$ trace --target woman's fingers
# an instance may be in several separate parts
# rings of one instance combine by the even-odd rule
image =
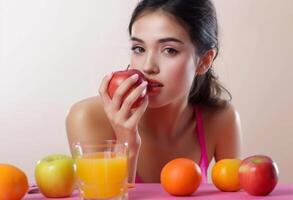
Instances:
[[[128,95],[124,100],[121,106],[120,110],[122,113],[126,113],[130,112],[131,108],[134,103],[138,98],[143,97],[147,94],[146,93],[147,82],[145,81],[144,80],[141,84],[131,91]]]
[[[127,125],[131,127],[132,126],[138,125],[137,124],[139,120],[140,120],[146,109],[148,105],[148,96],[146,95],[143,101],[143,102],[137,109],[133,110],[132,114],[131,115],[128,119],[126,123],[127,123]]]
[[[148,101],[146,93],[147,82],[143,82],[138,86],[134,89],[131,92],[124,100],[119,111],[116,113],[115,117],[115,121],[118,123],[123,121],[128,128],[137,126],[137,124],[140,119],[142,115],[145,111],[148,104]],[[143,100],[142,98],[143,103],[137,107],[132,109],[131,107],[136,100],[143,96]]]
[[[112,96],[112,100],[114,107],[118,110],[119,110],[123,102],[123,98],[129,89],[137,82],[138,78],[138,74],[134,74],[122,82],[120,86],[118,87],[114,93],[113,98]]]
[[[145,111],[148,104],[148,100],[146,94],[147,82],[145,81],[138,86],[137,86],[136,82],[137,82],[139,78],[137,74],[133,75],[122,82],[119,86],[114,93],[113,97],[111,98],[108,93],[108,87],[112,77],[112,74],[108,74],[110,75],[105,76],[102,81],[99,89],[99,93],[103,101],[104,105],[104,109],[106,114],[114,129],[116,134],[130,133],[137,129],[137,125],[141,117]],[[131,108],[133,104],[137,99],[143,97],[143,103],[137,107],[133,109]]]
[[[109,96],[107,91],[109,83],[113,75],[113,73],[106,75],[102,80],[99,90],[99,93],[102,98],[103,102],[105,103],[109,103],[110,99],[111,100]]]

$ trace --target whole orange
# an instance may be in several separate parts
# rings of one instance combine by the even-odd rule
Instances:
[[[26,193],[28,189],[28,181],[26,176],[24,172],[20,169],[12,165],[8,164],[0,164],[0,199],[3,200],[19,200],[23,198],[23,197]]]
[[[185,158],[178,158],[168,162],[162,169],[160,178],[161,182],[161,184],[165,190],[166,191],[172,195],[181,196],[185,196],[190,195],[196,191],[201,182],[201,171],[199,166],[193,160]]]
[[[237,191],[241,189],[241,187],[238,175],[238,170],[240,166],[241,162],[241,160],[237,159],[222,159],[215,164],[212,169],[212,180],[214,184],[219,190],[229,192],[233,192]]]

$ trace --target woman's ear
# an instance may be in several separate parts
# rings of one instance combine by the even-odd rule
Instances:
[[[217,52],[216,49],[211,49],[209,50],[201,56],[200,61],[196,70],[196,72],[198,75],[202,75],[206,73],[211,67]]]

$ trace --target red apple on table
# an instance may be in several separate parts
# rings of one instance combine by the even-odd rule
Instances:
[[[263,155],[255,155],[247,158],[243,160],[240,166],[239,171],[239,177],[240,183],[243,189],[248,193],[252,195],[258,196],[262,196],[267,195],[272,192],[276,185],[277,185],[279,173],[278,168],[276,164],[270,157]]]
[[[142,83],[144,81],[146,81],[144,74],[140,71],[135,69],[129,69],[127,70],[114,72],[112,77],[110,81],[108,86],[108,90],[107,90],[111,100],[116,90],[121,83],[126,79],[135,74],[139,74],[137,75],[139,76],[137,82],[127,91],[122,100],[123,100],[127,97],[129,93]],[[131,107],[131,108],[135,108],[141,105],[143,101],[144,97],[144,95],[142,95],[135,101]]]
[[[35,168],[35,179],[38,186],[41,192],[44,196],[53,198],[60,197],[66,197],[71,196],[74,189],[75,180],[74,169],[74,160],[69,156],[61,154],[54,154],[46,157],[38,161],[38,162]]]

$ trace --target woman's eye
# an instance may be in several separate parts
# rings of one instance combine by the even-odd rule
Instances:
[[[138,46],[135,46],[131,48],[132,51],[137,54],[140,54],[144,52],[144,49],[143,48]]]
[[[169,55],[175,55],[179,52],[178,51],[172,48],[166,48],[166,50],[165,48],[163,52]]]

